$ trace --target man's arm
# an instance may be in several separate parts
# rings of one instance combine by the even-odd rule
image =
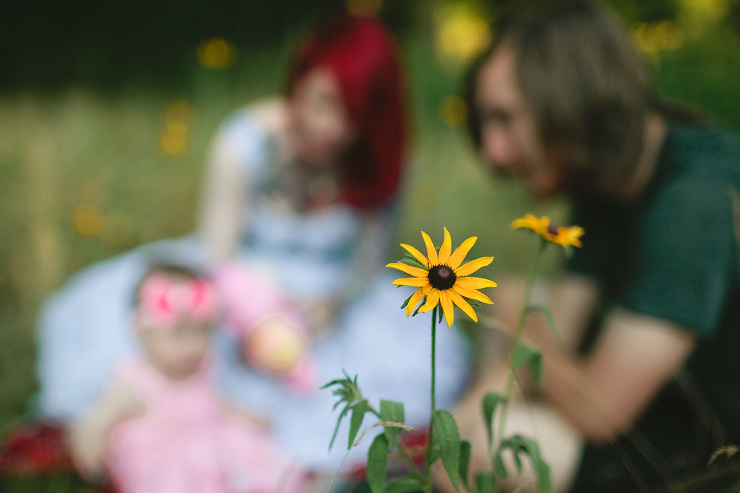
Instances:
[[[582,359],[532,334],[528,336],[529,340],[542,348],[544,354],[543,395],[591,441],[600,442],[608,440],[629,428],[675,371],[681,366],[695,345],[695,338],[687,331],[667,321],[638,314],[622,309],[614,309],[606,318],[602,333],[591,353]]]
[[[482,399],[485,394],[491,392],[503,393],[509,369],[508,355],[511,340],[504,334],[513,334],[521,306],[525,283],[524,279],[502,279],[492,295],[495,302],[495,321],[482,316],[478,327],[480,362],[474,383],[453,411],[462,436],[472,444],[471,471],[491,469],[491,461],[488,456],[485,425],[482,413]],[[588,278],[580,276],[568,276],[549,288],[537,286],[534,303],[545,303],[552,308],[560,338],[556,338],[548,326],[546,318],[533,312],[527,319],[528,330],[537,335],[548,345],[573,354],[599,300],[596,284]],[[541,452],[550,465],[554,491],[563,491],[569,481],[579,454],[581,437],[558,412],[544,402],[535,408],[516,399],[509,406],[507,429],[509,433],[521,433],[535,438],[539,443]],[[436,475],[436,486],[442,491],[453,491],[452,486],[446,482],[446,474],[440,469]],[[515,483],[522,478],[511,476]]]

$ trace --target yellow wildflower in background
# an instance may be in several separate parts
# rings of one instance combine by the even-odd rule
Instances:
[[[465,257],[476,241],[478,237],[471,237],[466,240],[453,252],[451,238],[448,230],[444,227],[444,240],[438,254],[431,239],[425,232],[421,233],[427,249],[427,257],[411,245],[401,244],[403,248],[411,254],[422,267],[418,267],[400,262],[387,264],[387,267],[399,270],[413,277],[401,278],[394,281],[393,285],[418,287],[406,303],[406,314],[408,317],[425,297],[427,301],[419,308],[418,312],[428,312],[440,304],[449,327],[453,324],[455,304],[477,323],[477,315],[465,298],[489,304],[494,303],[487,296],[479,292],[479,289],[497,286],[495,282],[481,277],[469,277],[469,275],[492,262],[493,257],[484,257],[462,264]]]
[[[520,228],[525,228],[530,229],[541,236],[548,241],[558,244],[566,248],[570,246],[581,247],[582,244],[580,238],[584,232],[583,228],[579,226],[573,226],[567,227],[554,225],[546,215],[540,218],[528,213],[527,215],[512,222],[511,227],[515,229]]]

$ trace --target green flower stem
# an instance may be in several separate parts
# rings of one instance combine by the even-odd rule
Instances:
[[[438,307],[436,305],[432,312],[431,343],[431,410],[428,434],[428,439],[427,450],[425,459],[426,463],[426,473],[425,492],[432,493],[431,470],[432,463],[431,460],[432,456],[433,418],[436,407],[436,394],[435,390],[436,370],[435,366],[436,362],[436,336],[437,314]]]
[[[515,380],[515,369],[513,365],[513,355],[516,349],[521,343],[523,335],[527,313],[530,303],[531,296],[535,281],[548,240],[542,239],[534,259],[526,285],[512,348],[509,357],[509,361],[510,367],[505,389],[504,399],[501,410],[499,425],[499,440],[503,438],[506,422],[508,405],[511,397]]]
[[[438,307],[433,308],[432,317],[431,340],[431,413],[434,414],[436,407],[436,367],[436,336],[437,314]]]

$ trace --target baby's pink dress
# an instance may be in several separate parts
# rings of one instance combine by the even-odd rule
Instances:
[[[286,455],[280,452],[268,434],[256,426],[235,419],[223,411],[210,383],[209,371],[205,368],[183,381],[169,380],[145,362],[131,361],[118,366],[116,377],[133,385],[146,407],[144,415],[124,421],[113,429],[109,437],[108,467],[115,485],[124,493],[301,493],[305,491],[305,478]]]

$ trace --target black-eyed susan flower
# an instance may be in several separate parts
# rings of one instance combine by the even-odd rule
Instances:
[[[458,307],[476,322],[478,317],[466,298],[489,304],[494,302],[477,290],[496,286],[496,282],[483,278],[469,276],[473,273],[492,262],[493,257],[482,257],[463,264],[465,257],[477,240],[477,236],[466,239],[453,253],[451,237],[448,230],[444,227],[444,241],[438,253],[430,237],[422,231],[422,235],[427,249],[427,256],[408,244],[400,244],[417,261],[419,266],[399,262],[387,264],[387,267],[399,270],[411,276],[393,281],[393,285],[410,286],[418,288],[406,302],[406,313],[408,317],[425,298],[425,303],[418,308],[418,312],[428,312],[440,304],[448,325],[452,325],[454,318],[454,305]]]
[[[582,244],[580,238],[584,233],[584,229],[579,226],[572,226],[568,227],[555,225],[550,221],[549,217],[545,216],[538,218],[530,213],[512,222],[511,227],[515,229],[520,228],[530,229],[548,241],[558,244],[566,248],[571,246],[580,247]]]

